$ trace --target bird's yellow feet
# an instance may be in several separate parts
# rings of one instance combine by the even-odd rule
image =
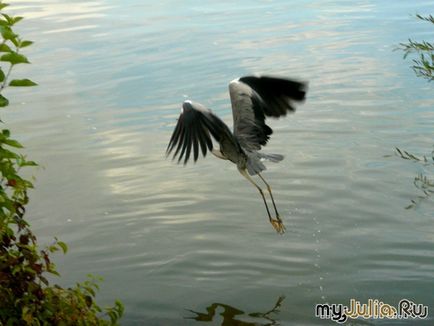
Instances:
[[[277,216],[277,219],[270,219],[270,222],[273,227],[276,231],[276,232],[280,234],[284,234],[286,229],[284,225],[282,220],[281,220],[279,216]]]

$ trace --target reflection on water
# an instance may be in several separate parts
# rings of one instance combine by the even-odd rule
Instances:
[[[192,310],[188,310],[196,316],[188,317],[184,317],[187,319],[191,319],[200,322],[208,322],[217,321],[220,315],[222,318],[220,325],[225,326],[260,326],[279,325],[277,317],[279,310],[285,298],[286,297],[280,296],[274,306],[269,310],[265,312],[257,312],[247,313],[232,306],[221,303],[213,303],[206,308],[206,312],[203,313]],[[250,316],[251,321],[243,320]],[[224,310],[216,314],[219,308]]]

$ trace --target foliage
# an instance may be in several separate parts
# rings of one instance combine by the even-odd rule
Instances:
[[[404,51],[404,59],[412,54],[416,54],[417,58],[413,59],[413,64],[412,68],[418,77],[422,77],[430,81],[434,81],[434,44],[426,41],[417,42],[409,38],[408,43],[401,43],[399,49]],[[418,174],[414,179],[414,186],[424,194],[412,199],[410,204],[405,208],[407,209],[414,208],[422,201],[434,194],[434,180],[432,180],[423,174]],[[426,165],[434,165],[434,149],[432,152],[430,157],[424,156],[421,158],[407,151],[396,148],[396,151],[399,156],[404,159],[420,163]],[[416,17],[421,20],[434,24],[434,18],[432,15],[424,16],[417,14]]]
[[[417,58],[413,59],[413,64],[412,68],[416,74],[416,75],[427,79],[430,81],[434,80],[434,44],[426,41],[419,42],[409,39],[407,43],[401,43],[399,48],[404,51],[404,59],[411,54],[417,54]],[[434,17],[431,15],[427,16],[415,15],[418,19],[434,24]]]
[[[37,240],[24,216],[26,211],[25,207],[29,200],[28,192],[33,186],[32,182],[21,175],[21,169],[38,165],[33,161],[29,160],[19,152],[23,147],[19,142],[11,137],[11,132],[7,129],[1,129],[0,134],[0,325],[116,325],[123,312],[123,305],[116,300],[114,307],[103,309],[96,304],[95,297],[98,286],[96,280],[92,278],[71,288],[66,289],[59,286],[50,284],[47,278],[48,274],[59,275],[54,264],[51,259],[50,254],[59,251],[67,252],[67,245],[55,238],[54,243],[43,249],[38,246]],[[17,87],[36,86],[34,82],[28,79],[17,79],[8,81],[12,70],[17,64],[30,64],[26,56],[21,53],[22,48],[30,46],[32,42],[21,38],[13,29],[15,24],[22,20],[22,17],[14,17],[3,13],[3,9],[9,5],[0,1],[0,33],[2,38],[0,45],[0,107],[6,107],[9,103],[8,99],[1,93],[8,87]]]
[[[406,209],[414,208],[422,201],[428,198],[434,194],[434,180],[429,178],[423,174],[418,174],[414,179],[414,186],[423,193],[422,194],[411,200],[411,204],[406,207]],[[423,156],[422,158],[415,155],[407,151],[396,148],[396,151],[399,156],[404,159],[413,161],[421,164],[428,165],[434,165],[434,149],[431,153],[431,157]]]

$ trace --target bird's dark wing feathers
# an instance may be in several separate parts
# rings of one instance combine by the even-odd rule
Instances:
[[[194,161],[198,160],[199,152],[199,146],[203,156],[207,154],[207,149],[211,151],[213,147],[211,136],[218,141],[225,134],[230,133],[230,131],[224,122],[217,117],[208,109],[197,103],[186,101],[183,104],[182,112],[179,117],[177,124],[174,130],[168,145],[166,152],[168,156],[175,148],[174,158],[178,156],[178,164],[184,157],[184,164],[186,164],[191,154],[193,148],[193,153]]]
[[[292,102],[304,101],[306,92],[306,84],[292,80],[262,76],[264,77],[246,76],[233,81],[229,84],[229,88],[232,106],[234,123],[234,133],[243,148],[247,150],[258,150],[267,143],[272,132],[271,128],[264,123],[267,116],[277,118],[285,115],[289,112],[294,112],[295,110]]]
[[[263,108],[266,116],[275,117],[285,116],[289,110],[289,112],[294,112],[295,108],[290,101],[302,101],[305,99],[306,91],[306,85],[307,84],[291,80],[271,77],[264,76],[260,77],[251,76],[247,76],[239,79],[241,82],[246,84],[252,88],[261,98],[265,104]]]

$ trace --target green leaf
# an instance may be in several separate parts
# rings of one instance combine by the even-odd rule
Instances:
[[[66,244],[67,243],[61,242],[63,241],[58,241],[57,243],[60,248],[61,246],[62,251],[63,249],[64,254],[66,254],[68,250],[68,248]]]
[[[15,52],[12,52],[4,54],[0,57],[0,61],[10,62],[12,65],[24,63],[30,63],[27,58],[23,55],[19,54]]]
[[[7,44],[3,43],[4,44],[0,44],[0,52],[13,52],[9,46]]]
[[[1,10],[6,7],[10,5],[6,3],[0,3],[0,10]]]
[[[13,18],[10,16],[6,14],[2,13],[1,15],[5,18],[10,25],[12,25],[13,21]]]
[[[20,167],[31,166],[38,166],[38,164],[34,161],[26,161],[28,160],[21,162]]]
[[[8,145],[12,147],[19,148],[23,148],[23,145],[18,142],[18,141],[11,139],[7,139],[3,141],[3,143]]]
[[[3,82],[5,78],[5,75],[2,69],[1,68],[0,66],[0,82]]]
[[[24,18],[20,16],[13,17],[3,13],[1,15],[5,18],[9,25],[11,26],[20,21]]]
[[[22,20],[24,17],[18,16],[14,17],[13,18],[13,24],[15,24]]]
[[[28,79],[13,79],[9,84],[9,86],[20,87],[26,87],[33,86],[37,86],[37,83],[34,82]]]
[[[55,269],[51,269],[46,271],[49,273],[57,276],[60,276],[59,271],[58,273]],[[54,267],[49,267],[52,268]]]
[[[28,40],[24,40],[20,42],[20,48],[23,48],[29,46],[33,44],[33,42]]]
[[[3,158],[12,159],[19,159],[19,156],[15,153],[6,149],[2,148],[0,148],[0,154]]]
[[[10,39],[10,40],[18,49],[20,41],[19,40],[17,37],[19,36],[17,34],[16,37]]]
[[[48,286],[49,283],[47,279],[44,277],[40,275],[39,278],[44,284]]]
[[[6,98],[2,95],[0,93],[0,107],[4,107],[8,106],[9,102],[7,98]]]
[[[8,26],[1,26],[0,24],[0,32],[2,36],[5,40],[11,40],[13,43],[14,41],[18,35],[14,33],[10,27]]]

